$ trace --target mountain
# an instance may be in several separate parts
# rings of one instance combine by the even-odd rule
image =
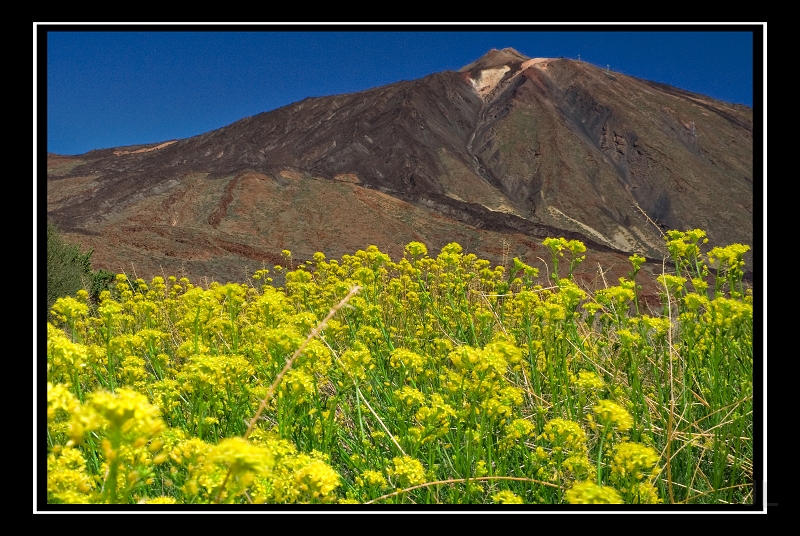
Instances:
[[[93,151],[78,156],[47,155],[47,213],[72,239],[94,249],[94,267],[146,276],[186,274],[193,280],[241,281],[263,265],[281,264],[280,250],[291,249],[294,259],[306,260],[318,250],[334,258],[374,244],[397,260],[408,241],[423,241],[434,255],[447,242],[458,241],[466,250],[499,263],[517,256],[544,272],[551,259],[540,241],[548,236],[580,239],[590,248],[580,274],[586,284],[603,284],[598,264],[611,271],[603,275],[611,285],[630,268],[627,259],[633,252],[648,256],[650,273],[661,273],[664,229],[704,228],[712,245],[753,244],[753,109],[606,70],[584,62],[561,58],[529,58],[508,47],[492,51],[456,72],[448,71],[351,94],[311,98],[190,138]],[[746,269],[752,271],[752,251]]]

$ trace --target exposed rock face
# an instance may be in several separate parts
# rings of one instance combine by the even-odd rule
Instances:
[[[513,49],[495,50],[457,72],[445,72],[352,94],[307,99],[192,138],[91,152],[73,157],[51,155],[48,159],[48,215],[83,244],[94,248],[96,265],[114,271],[135,269],[147,275],[184,272],[195,277],[242,280],[261,265],[280,262],[277,253],[286,248],[305,258],[320,250],[332,258],[374,244],[398,258],[406,242],[420,240],[433,249],[456,240],[468,250],[501,263],[504,254],[532,260],[544,256],[540,239],[551,235],[582,239],[597,257],[621,266],[632,252],[661,260],[664,250],[660,232],[667,228],[703,228],[713,244],[753,243],[753,109],[597,68],[584,62],[550,58],[528,58]]]

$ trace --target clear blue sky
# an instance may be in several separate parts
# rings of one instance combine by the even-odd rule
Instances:
[[[204,26],[160,25],[134,26],[58,26],[58,31],[47,31],[46,55],[39,50],[38,61],[46,61],[46,82],[41,75],[36,82],[38,92],[46,92],[47,152],[78,155],[90,150],[197,136],[244,118],[310,97],[354,92],[447,70],[457,70],[494,48],[512,47],[527,56],[576,58],[629,75],[664,83],[726,101],[753,106],[753,82],[761,84],[762,69],[754,76],[754,41],[750,28],[721,25],[635,26],[568,26],[558,24],[537,26],[390,26]],[[56,27],[45,25],[38,27],[52,30]],[[763,57],[755,58],[760,67]]]

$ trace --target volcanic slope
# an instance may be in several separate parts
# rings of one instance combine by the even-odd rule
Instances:
[[[663,257],[663,229],[704,228],[713,245],[753,244],[753,109],[598,68],[588,63],[560,58],[529,58],[512,49],[494,50],[456,72],[448,71],[351,94],[307,99],[191,138],[95,151],[75,156],[47,155],[47,214],[74,240],[94,249],[94,265],[117,272],[136,270],[143,276],[184,273],[192,278],[241,281],[259,267],[282,262],[278,252],[289,248],[299,260],[321,251],[333,258],[373,244],[397,259],[408,240],[422,241],[433,251],[454,240],[468,251],[498,262],[516,255],[533,266],[548,258],[540,240],[550,235],[581,239],[590,249],[585,268],[595,270],[598,262],[626,274],[626,257],[635,252],[656,260]]]

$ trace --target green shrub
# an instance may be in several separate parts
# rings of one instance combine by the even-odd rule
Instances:
[[[79,289],[84,288],[84,281],[90,281],[93,276],[90,261],[92,250],[83,253],[80,246],[66,242],[60,234],[59,230],[55,224],[48,221],[47,226],[47,310],[49,311],[57,298],[74,295]]]

